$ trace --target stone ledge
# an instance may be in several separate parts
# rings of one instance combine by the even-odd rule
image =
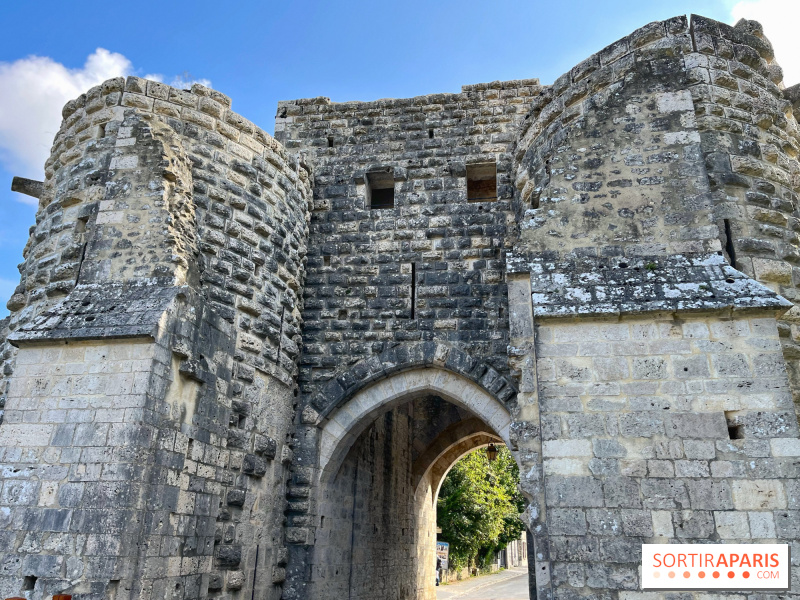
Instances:
[[[790,302],[768,288],[733,268],[721,256],[714,254],[641,257],[598,257],[576,258],[570,261],[557,261],[536,257],[527,257],[517,254],[508,257],[508,272],[513,273],[530,272],[533,308],[535,317],[598,316],[657,312],[762,309],[782,312],[792,307]]]
[[[31,343],[59,340],[88,340],[112,338],[155,337],[161,317],[178,295],[184,294],[186,290],[180,287],[166,287],[154,283],[145,285],[84,284],[76,286],[67,297],[28,324],[9,335],[8,340],[15,346]]]

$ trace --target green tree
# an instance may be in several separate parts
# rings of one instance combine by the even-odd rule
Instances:
[[[481,449],[468,454],[454,465],[443,482],[437,502],[437,524],[442,530],[441,539],[450,543],[450,562],[453,567],[483,566],[497,550],[504,548],[511,540],[518,538],[525,527],[519,517],[525,506],[524,499],[518,490],[519,470],[514,458],[505,446],[499,446],[496,460],[490,463],[485,451]]]

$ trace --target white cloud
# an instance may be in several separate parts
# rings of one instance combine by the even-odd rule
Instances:
[[[784,83],[788,87],[800,82],[800,37],[797,32],[797,23],[800,18],[800,3],[796,0],[740,0],[730,9],[734,25],[741,18],[758,21],[762,24],[765,36],[769,39],[773,46],[778,64],[784,69]]]
[[[31,56],[11,62],[0,62],[0,163],[8,170],[18,175],[36,179],[43,179],[43,168],[61,121],[61,110],[64,104],[92,87],[110,78],[127,75],[135,72],[132,63],[121,54],[99,48],[88,56],[82,68],[70,69],[48,57]],[[202,79],[195,80],[186,73],[174,78],[170,85],[189,88],[194,81],[210,87],[210,81]],[[20,194],[18,200],[35,204],[36,200]],[[161,75],[147,75],[148,78],[163,80]]]
[[[185,71],[172,79],[169,83],[172,87],[178,88],[180,90],[190,90],[193,84],[198,83],[207,87],[211,87],[211,81],[207,79],[198,79],[194,77],[187,71]]]
[[[38,179],[42,178],[43,166],[61,121],[61,109],[67,101],[78,96],[89,88],[107,79],[131,73],[132,67],[130,61],[122,55],[99,48],[88,57],[83,67],[78,69],[70,69],[48,57],[31,56],[9,63],[0,63],[0,159],[8,169],[20,175]]]

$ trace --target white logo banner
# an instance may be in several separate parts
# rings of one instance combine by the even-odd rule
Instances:
[[[643,544],[642,549],[642,590],[713,590],[720,589],[744,591],[749,590],[788,590],[790,583],[790,554],[788,544]]]

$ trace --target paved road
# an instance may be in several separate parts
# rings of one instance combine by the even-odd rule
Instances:
[[[437,600],[529,600],[527,567],[513,568],[498,574],[480,577],[437,587]]]

